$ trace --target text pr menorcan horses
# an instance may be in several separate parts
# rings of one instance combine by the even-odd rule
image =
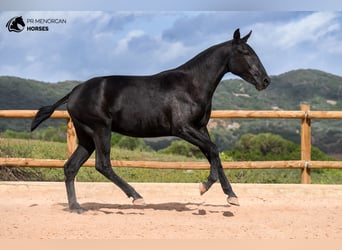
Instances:
[[[264,90],[270,83],[270,79],[258,57],[251,47],[246,43],[252,32],[240,39],[240,33],[238,28],[234,33],[232,40],[210,47],[179,67],[150,76],[106,76],[93,78],[75,87],[71,92],[51,106],[45,106],[41,108],[32,122],[31,131],[50,116],[56,108],[65,103],[74,124],[78,139],[78,147],[66,163],[64,167],[65,179],[69,208],[73,211],[82,212],[83,210],[77,201],[74,184],[75,177],[79,169],[96,149],[96,169],[123,190],[127,196],[133,198],[133,204],[145,204],[142,196],[131,186],[113,171],[110,160],[111,132],[114,131],[128,136],[143,137],[176,136],[185,140],[199,147],[210,163],[210,173],[206,182],[200,183],[200,191],[202,195],[219,179],[229,204],[239,205],[238,200],[223,170],[216,145],[211,140],[206,127],[210,117],[213,93],[226,72],[230,72],[244,79],[255,86],[257,90]]]

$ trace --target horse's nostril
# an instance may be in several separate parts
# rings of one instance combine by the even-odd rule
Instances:
[[[267,76],[265,79],[264,77],[263,83],[264,81],[264,86],[268,86],[270,84],[270,80]]]

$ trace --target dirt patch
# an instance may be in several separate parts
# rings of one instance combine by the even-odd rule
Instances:
[[[130,200],[115,186],[110,183],[76,183],[79,203],[89,210],[82,214],[68,213],[64,183],[10,182],[0,182],[0,239],[227,239],[231,238],[238,239],[342,239],[342,185],[295,185],[233,184],[235,191],[238,195],[241,207],[229,206],[219,184],[214,185],[203,197],[199,195],[198,184],[169,184],[133,183],[132,185],[143,195],[147,205],[143,207],[133,206]]]

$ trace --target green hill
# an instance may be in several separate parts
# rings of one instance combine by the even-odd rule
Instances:
[[[311,106],[311,110],[342,110],[342,77],[315,70],[295,70],[276,76],[271,77],[272,82],[266,90],[259,92],[247,82],[240,80],[227,80],[222,82],[219,86],[215,94],[213,103],[214,109],[242,109],[265,110],[273,109],[294,110],[298,110],[301,102],[308,102]]]
[[[213,100],[213,109],[242,110],[246,109],[257,110],[299,110],[300,102],[308,102],[313,110],[342,110],[342,77],[315,70],[295,70],[276,76],[271,76],[272,83],[266,90],[259,92],[250,84],[238,79],[224,80],[218,87]],[[15,77],[3,76],[0,80],[0,109],[37,109],[44,105],[51,104],[62,97],[80,82],[74,81],[66,81],[53,84],[33,80],[23,79]],[[231,148],[243,133],[271,133],[278,134],[299,144],[300,138],[299,134],[300,126],[300,120],[270,119],[247,120],[237,119],[229,119],[210,124],[212,134],[221,151]],[[312,124],[313,144],[327,153],[334,154],[342,154],[342,120],[314,120]],[[8,129],[20,131],[28,131],[32,120],[12,119],[0,119],[0,132]],[[45,126],[53,123],[51,119]]]
[[[295,70],[276,76],[271,77],[272,82],[266,90],[259,92],[247,82],[240,80],[227,80],[222,82],[219,86],[214,96],[213,105],[214,109],[247,110],[300,110],[300,103],[305,102],[309,103],[311,110],[342,110],[342,77],[315,70]],[[239,137],[245,133],[271,133],[278,134],[297,143],[300,142],[300,120],[272,119],[244,120],[238,119],[227,120],[216,128],[221,131],[215,138],[221,141],[226,140],[220,144],[225,144],[224,148],[231,148]],[[338,154],[342,155],[342,120],[313,120],[312,125],[312,140],[313,144],[325,152],[334,155]],[[227,130],[227,126],[233,124],[233,121],[235,125],[228,134]],[[225,130],[229,136],[224,137],[219,136]]]
[[[36,109],[44,105],[51,104],[74,88],[80,82],[72,81],[67,81],[61,82],[54,84],[50,84],[43,82],[13,77],[3,76],[5,77],[0,77],[0,87],[1,91],[0,98],[0,109]]]
[[[0,78],[0,109],[3,110],[19,109],[33,110],[37,109],[44,105],[52,104],[74,88],[80,82],[72,81],[66,81],[53,84],[38,81],[19,78],[15,77],[4,76]],[[0,132],[9,129],[17,131],[29,131],[31,121],[27,119],[0,119]],[[58,123],[61,121],[50,121],[45,124],[45,126]],[[65,109],[65,107],[61,107],[61,109]]]

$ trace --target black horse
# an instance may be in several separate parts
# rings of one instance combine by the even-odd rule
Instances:
[[[72,211],[82,212],[83,210],[77,202],[74,184],[75,177],[79,169],[96,149],[96,169],[123,190],[127,196],[133,198],[133,204],[145,204],[142,196],[131,186],[113,171],[110,160],[111,132],[114,131],[128,136],[143,137],[177,136],[199,147],[210,163],[210,173],[206,182],[200,183],[200,191],[202,195],[219,179],[229,204],[239,205],[238,200],[223,170],[216,145],[212,142],[208,133],[207,126],[210,117],[213,93],[225,73],[232,72],[254,85],[257,90],[264,90],[270,83],[270,79],[258,57],[251,47],[246,43],[252,32],[241,39],[239,29],[236,29],[232,40],[210,47],[179,67],[150,76],[106,76],[93,78],[75,87],[71,92],[51,106],[41,107],[32,122],[31,131],[50,116],[56,108],[65,103],[75,126],[78,139],[78,147],[64,166],[65,180],[69,206]]]

